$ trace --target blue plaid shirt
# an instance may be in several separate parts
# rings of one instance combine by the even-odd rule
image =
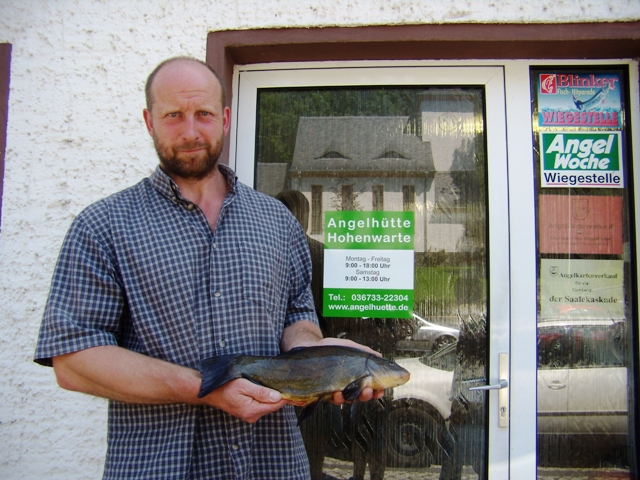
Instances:
[[[215,355],[237,353],[277,355],[283,329],[302,319],[316,321],[311,290],[311,261],[305,236],[295,217],[279,202],[240,183],[229,168],[220,166],[229,186],[214,233],[201,210],[180,195],[178,187],[159,169],[141,183],[87,207],[74,221],[64,241],[54,274],[34,361],[50,366],[52,357],[96,346],[117,345],[146,355],[193,368],[203,359]],[[104,479],[308,479],[308,463],[293,407],[287,406],[251,425],[214,408],[188,405],[137,405],[111,401],[109,406],[108,447]]]

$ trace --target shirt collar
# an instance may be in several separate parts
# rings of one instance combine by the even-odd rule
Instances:
[[[152,185],[159,193],[175,202],[179,200],[184,200],[181,195],[179,188],[171,178],[158,166],[149,178]],[[227,196],[233,196],[236,192],[237,176],[233,170],[226,165],[222,164],[217,164],[218,168],[227,182],[228,192]]]

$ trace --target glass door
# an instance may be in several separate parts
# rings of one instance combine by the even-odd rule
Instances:
[[[631,169],[629,83],[627,66],[615,65],[537,66],[531,69],[532,112],[537,180],[538,283],[539,287],[537,336],[538,352],[538,475],[559,468],[589,471],[591,477],[630,479],[637,476],[635,427],[637,420],[634,392],[637,381],[634,342],[637,335],[634,263],[635,250],[632,246]]]
[[[411,381],[388,392],[382,400],[342,407],[326,405],[301,426],[314,478],[466,478],[509,478],[509,352],[509,225],[504,70],[500,67],[364,67],[241,71],[238,77],[237,113],[232,129],[231,162],[241,181],[283,202],[299,220],[306,233],[313,261],[313,294],[324,335],[351,339],[375,349],[411,371]],[[366,230],[370,223],[379,230]]]

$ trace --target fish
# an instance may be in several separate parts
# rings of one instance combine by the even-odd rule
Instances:
[[[298,425],[307,418],[323,403],[331,400],[335,392],[341,391],[346,401],[355,401],[364,388],[369,387],[378,390],[395,387],[406,383],[410,377],[409,372],[394,362],[356,348],[341,346],[314,346],[296,348],[276,356],[228,355],[214,356],[200,362],[198,368],[202,376],[201,388],[197,398],[203,397],[232,380],[239,378],[245,378],[256,384],[279,391],[283,398],[303,407],[298,418]]]
[[[581,111],[586,110],[590,110],[596,107],[602,103],[607,95],[610,87],[609,82],[605,82],[603,86],[594,96],[589,99],[585,101],[581,101],[576,98],[574,94],[572,97],[577,109]]]

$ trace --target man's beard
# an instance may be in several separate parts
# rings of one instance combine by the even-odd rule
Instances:
[[[153,140],[160,161],[160,165],[163,171],[171,176],[175,176],[186,179],[200,180],[206,177],[214,170],[216,166],[224,145],[224,136],[222,135],[212,144],[204,141],[200,142],[192,142],[186,143],[177,148],[162,144],[158,138],[154,135]],[[196,149],[203,148],[206,150],[188,156],[182,155],[182,159],[177,157],[180,152]]]

